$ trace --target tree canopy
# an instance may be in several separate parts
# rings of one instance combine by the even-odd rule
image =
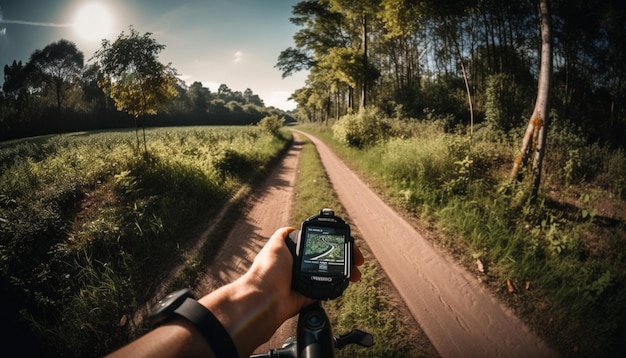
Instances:
[[[67,40],[62,39],[45,47],[43,50],[37,50],[31,55],[29,63],[31,72],[30,77],[31,80],[30,85],[43,91],[50,90],[55,94],[57,109],[60,111],[69,91],[73,88],[80,76],[84,63],[84,54],[78,50],[75,44]]]
[[[165,47],[152,38],[151,33],[139,34],[132,26],[127,36],[123,31],[113,43],[107,40],[102,41],[102,48],[93,56],[104,75],[99,84],[103,89],[115,102],[117,108],[130,114],[135,118],[148,114],[156,114],[159,107],[165,104],[177,95],[175,85],[177,81],[175,69],[169,65],[164,65],[158,61],[158,55]]]
[[[364,2],[345,0],[304,0],[293,6],[291,22],[300,28],[293,36],[294,44],[280,53],[276,65],[286,77],[303,70],[309,71],[306,91],[299,91],[293,95],[304,118],[313,121],[321,121],[346,114],[357,103],[364,103],[359,96],[367,96],[367,103],[389,115],[418,118],[425,112],[451,117],[455,124],[468,124],[473,113],[478,124],[486,120],[506,131],[520,129],[531,113],[536,94],[539,74],[541,39],[539,32],[538,0],[529,0],[510,2],[494,1],[440,0],[417,1],[409,0],[375,0]],[[559,118],[582,130],[590,140],[598,140],[619,147],[626,132],[626,72],[624,26],[626,19],[618,1],[610,0],[599,2],[552,0],[550,4],[553,27],[554,74],[552,112]],[[494,84],[499,81],[500,86],[515,94],[506,101],[494,101]],[[362,54],[367,40],[367,61],[360,62],[348,54]],[[492,117],[496,113],[506,113],[507,119]],[[367,28],[364,33],[363,21],[366,17]],[[361,91],[362,86],[368,86],[368,92]]]

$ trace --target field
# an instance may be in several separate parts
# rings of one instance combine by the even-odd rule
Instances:
[[[288,144],[288,140],[260,127],[194,127],[146,130],[147,150],[138,145],[132,131],[72,134],[37,138],[0,144],[0,226],[1,288],[6,301],[2,313],[15,328],[9,340],[33,355],[84,356],[99,356],[126,341],[138,327],[132,327],[130,318],[138,303],[146,301],[165,270],[181,260],[181,252],[237,189],[254,184]]]

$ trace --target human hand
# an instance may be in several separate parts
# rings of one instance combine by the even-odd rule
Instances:
[[[292,290],[291,286],[293,257],[285,241],[289,239],[288,237],[289,233],[297,229],[290,227],[284,227],[275,231],[261,251],[259,252],[250,269],[246,275],[250,275],[263,292],[270,294],[281,303],[278,307],[275,318],[278,325],[297,314],[304,307],[316,301],[306,297],[299,293]],[[350,281],[355,282],[359,281],[361,277],[361,273],[358,267],[364,263],[364,258],[358,247],[354,244],[354,266],[351,273]]]

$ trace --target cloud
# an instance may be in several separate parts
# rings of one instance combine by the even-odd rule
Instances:
[[[13,20],[1,19],[0,17],[0,23],[12,24],[25,25],[31,26],[52,27],[56,27],[60,28],[67,27],[72,27],[75,25],[71,24],[56,23],[44,22],[36,22],[17,20]]]
[[[264,103],[267,107],[271,106],[285,110],[292,110],[296,108],[296,102],[289,100],[290,95],[291,97],[291,92],[287,91],[271,91],[267,97],[268,98],[263,98]]]
[[[234,63],[238,63],[242,61],[243,59],[244,53],[241,51],[237,51],[235,52]]]

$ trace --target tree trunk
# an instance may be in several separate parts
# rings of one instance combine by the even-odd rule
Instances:
[[[365,72],[363,74],[363,78],[361,100],[361,110],[365,109],[367,103],[366,98],[367,93],[368,69],[368,52],[367,29],[367,15],[363,13],[362,18],[362,34],[363,58],[364,65],[363,68]]]
[[[531,157],[533,158],[531,170],[532,170],[533,182],[531,200],[535,200],[537,195],[541,179],[542,166],[545,152],[546,134],[546,130],[548,123],[550,107],[551,82],[553,61],[551,27],[550,14],[548,0],[540,0],[539,4],[541,28],[541,60],[538,84],[538,94],[533,113],[528,124],[522,143],[522,147],[520,153],[516,156],[510,178],[512,180],[522,181],[523,177],[520,173],[520,168],[528,163]]]

